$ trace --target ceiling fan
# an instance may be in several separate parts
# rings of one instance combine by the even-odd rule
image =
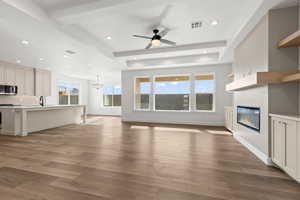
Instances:
[[[160,46],[161,42],[162,43],[174,46],[175,44],[176,46],[176,42],[175,42],[165,39],[162,38],[165,37],[169,31],[169,29],[166,29],[162,31],[157,30],[159,29],[154,29],[153,31],[154,35],[153,37],[137,35],[133,35],[133,37],[148,39],[150,40],[150,42],[146,47],[147,50],[153,46]]]

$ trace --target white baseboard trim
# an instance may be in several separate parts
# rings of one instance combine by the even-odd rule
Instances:
[[[242,144],[255,155],[262,161],[267,165],[270,166],[274,166],[274,165],[270,157],[265,154],[259,150],[247,141],[242,137],[235,133],[233,133],[233,137],[239,142]]]

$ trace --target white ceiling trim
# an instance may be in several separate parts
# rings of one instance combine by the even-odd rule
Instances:
[[[147,67],[147,68],[151,67],[176,65],[189,64],[199,64],[204,63],[215,62],[219,60],[219,53],[207,53],[209,54],[205,54],[191,55],[185,56],[167,57],[169,58],[164,57],[148,59],[136,60],[128,60],[126,65],[130,68],[135,67]]]
[[[194,50],[199,49],[205,49],[226,47],[227,45],[227,41],[223,40],[220,41],[206,42],[201,43],[197,43],[184,45],[180,45],[168,47],[155,48],[149,49],[133,50],[127,51],[123,51],[115,52],[113,53],[115,57],[119,58],[122,57],[127,57],[141,55],[156,54],[173,52],[186,51]]]

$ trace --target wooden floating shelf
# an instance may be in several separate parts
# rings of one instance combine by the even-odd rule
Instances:
[[[294,33],[286,38],[280,41],[278,45],[279,48],[296,47],[299,47],[300,45],[300,30],[298,30],[298,31]]]
[[[238,91],[250,88],[257,87],[261,85],[276,83],[290,82],[293,81],[300,80],[300,70],[287,70],[289,71],[285,71],[265,72],[258,72],[254,74],[250,75],[226,85],[226,91]]]
[[[289,82],[296,81],[300,81],[300,73],[296,73],[296,74],[289,75],[284,77],[282,80],[282,82]]]

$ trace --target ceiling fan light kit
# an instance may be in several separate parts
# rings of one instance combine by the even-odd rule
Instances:
[[[150,43],[147,45],[146,49],[148,49],[154,46],[160,46],[162,42],[163,43],[168,45],[172,45],[172,46],[176,45],[176,42],[171,41],[166,39],[162,39],[163,37],[167,35],[167,33],[171,30],[167,28],[168,29],[166,29],[162,31],[157,30],[159,29],[154,29],[153,31],[154,35],[153,37],[137,35],[133,35],[133,37],[141,38],[146,39],[150,39]]]

